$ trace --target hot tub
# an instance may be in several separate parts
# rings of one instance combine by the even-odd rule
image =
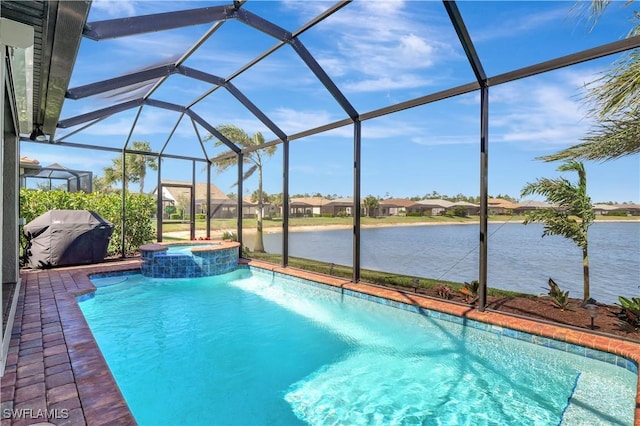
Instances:
[[[209,276],[227,273],[237,268],[239,256],[239,242],[209,242],[201,244],[194,243],[184,244],[148,244],[140,247],[142,262],[141,271],[144,276],[155,278],[183,278]]]

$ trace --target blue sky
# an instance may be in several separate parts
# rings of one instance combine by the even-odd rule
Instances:
[[[441,1],[354,1],[299,38],[360,114],[475,80]],[[430,193],[479,195],[479,93],[472,93],[362,122],[362,195],[405,197]],[[508,194],[517,198],[522,187],[537,178],[557,176],[557,164],[542,163],[535,158],[577,143],[592,127],[584,86],[602,74],[619,56],[613,56],[490,88],[489,151],[489,191],[491,195]],[[624,38],[632,26],[633,9],[624,2],[614,2],[595,26],[581,10],[587,3],[563,2],[493,2],[475,1],[457,3],[487,74],[492,76]],[[346,118],[346,114],[289,46],[285,46],[250,70],[233,79],[233,84],[288,135]],[[83,40],[70,86],[74,87],[176,60],[212,26],[208,24],[105,41]],[[353,127],[348,126],[291,142],[290,192],[353,195]],[[184,64],[225,79],[278,41],[230,19]],[[586,163],[592,201],[640,202],[640,158],[636,156],[602,163]],[[226,91],[218,89],[192,109],[213,125],[236,124],[251,134],[260,131],[267,141],[277,138]],[[89,170],[100,176],[114,157],[114,153],[22,143],[21,154],[38,159],[43,166],[56,162],[70,168]],[[313,1],[248,1],[244,8],[288,30],[295,31],[335,2]],[[93,1],[89,22],[180,9],[192,9],[228,3],[197,1]],[[68,142],[119,147],[126,142],[136,114],[137,109],[116,114],[68,138]],[[130,139],[148,141],[154,150],[161,150],[179,117],[177,113],[145,106]],[[212,85],[173,74],[150,98],[185,105],[193,102]],[[65,101],[61,120],[140,95],[135,91]],[[165,150],[169,153],[193,156],[204,156],[190,120],[182,119]],[[282,191],[282,152],[279,148],[274,156],[265,160],[265,192],[274,193]],[[162,167],[164,179],[191,180],[192,163],[166,159]],[[225,192],[234,192],[235,170],[220,174],[213,172],[213,181]],[[155,173],[149,171],[144,190],[155,187]],[[210,157],[224,151],[208,143],[205,148]],[[197,181],[206,181],[201,162],[196,167]],[[258,187],[254,178],[245,183],[245,194]],[[59,129],[58,138],[76,129]],[[209,133],[197,126],[202,137]]]

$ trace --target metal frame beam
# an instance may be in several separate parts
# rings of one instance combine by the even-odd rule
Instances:
[[[122,88],[136,84],[153,80],[168,76],[176,72],[176,67],[173,63],[128,74],[113,78],[77,87],[67,90],[65,97],[76,100],[117,89]]]
[[[353,240],[352,281],[357,284],[360,280],[361,246],[361,218],[360,214],[361,196],[361,121],[357,120],[353,123],[354,129],[354,148],[353,189]]]
[[[443,0],[443,3],[468,59],[480,87],[481,104],[480,109],[480,216],[479,243],[479,272],[478,309],[484,312],[486,305],[488,258],[488,141],[488,88],[487,77],[482,65],[455,1]]]
[[[218,76],[214,75],[198,70],[188,67],[181,65],[176,68],[176,71],[182,75],[218,86],[223,86],[226,81],[222,78]]]
[[[289,260],[289,217],[290,213],[289,208],[289,181],[290,159],[290,144],[287,138],[283,143],[283,174],[282,189],[283,187],[282,196],[282,219],[283,217],[282,226],[282,266],[287,268]]]
[[[184,116],[184,113],[179,115],[179,117],[168,136],[159,153],[159,157],[162,157],[165,150],[178,127]]]
[[[82,35],[88,38],[97,41],[173,29],[226,20],[234,17],[237,11],[236,4],[209,7],[179,11],[169,12],[92,22],[86,25]]]
[[[443,3],[464,50],[478,82],[482,84],[487,78],[481,62],[473,44],[472,40],[467,30],[459,10],[455,1],[449,0],[443,0]]]
[[[157,178],[157,184],[156,207],[156,238],[158,242],[162,242],[162,231],[163,226],[162,225],[164,212],[163,207],[163,189],[161,173],[162,161],[158,161]]]
[[[59,121],[57,127],[60,128],[67,128],[90,121],[109,116],[119,112],[125,111],[139,106],[143,104],[143,99],[136,99],[97,110]]]
[[[293,36],[290,32],[267,20],[244,9],[238,9],[234,17],[239,21],[268,35],[269,35],[281,41],[289,42]]]
[[[334,98],[352,120],[358,119],[359,114],[334,83],[298,38],[296,37],[291,40],[291,45],[296,52],[314,74]]]
[[[236,153],[240,153],[241,150],[237,146],[201,117],[198,114],[191,110],[186,110],[186,114],[207,130],[214,136],[224,143],[226,146]]]
[[[488,130],[489,90],[488,86],[484,86],[481,90],[480,95],[480,163],[480,218],[479,253],[479,270],[478,309],[484,312],[487,302],[487,283],[488,261],[488,177],[488,165],[489,167],[488,154],[489,143]]]
[[[126,153],[146,155],[149,156],[185,160],[193,160],[207,163],[209,159],[195,157],[153,152],[144,152],[142,151],[125,149]],[[122,148],[108,147],[95,145],[66,142],[60,142],[55,145],[66,147],[86,149],[118,153],[122,153]],[[21,137],[19,141],[23,142],[39,144],[50,145],[49,142],[32,141],[27,137]]]
[[[240,151],[237,155],[237,187],[238,191],[237,202],[237,239],[240,244],[239,251],[239,256],[242,257],[243,237],[243,201],[242,197],[243,191],[243,178],[244,174],[243,170],[244,156]]]
[[[231,82],[227,82],[224,86],[237,100],[255,116],[279,138],[283,141],[287,138],[286,134],[274,123],[254,104],[239,90]]]
[[[640,47],[640,35],[639,35],[571,54],[504,73],[488,78],[488,82],[489,86],[494,86],[551,71],[588,61],[619,53]]]
[[[185,113],[186,109],[180,105],[153,99],[147,99],[142,102],[146,105],[160,108],[177,112],[181,113]]]

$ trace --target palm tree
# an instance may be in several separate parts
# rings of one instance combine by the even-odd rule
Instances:
[[[273,145],[243,154],[243,162],[252,166],[244,172],[243,181],[249,179],[257,170],[258,174],[258,180],[257,199],[258,203],[257,216],[257,236],[254,251],[259,252],[264,252],[263,231],[263,207],[264,203],[263,180],[263,157],[270,157],[276,152],[277,148]],[[226,137],[230,141],[243,148],[249,148],[263,145],[265,141],[263,136],[260,132],[256,132],[253,136],[249,136],[244,130],[234,125],[225,124],[216,127],[216,130]],[[216,166],[218,173],[221,173],[230,167],[237,164],[236,158],[231,156],[220,160],[213,160],[213,164]],[[223,143],[217,140],[215,145],[219,146]],[[223,156],[231,151],[220,154]]]
[[[144,182],[147,167],[153,170],[158,170],[157,160],[153,157],[141,154],[134,154],[128,153],[126,156],[126,189],[129,182],[138,182],[140,194],[144,192]],[[122,180],[122,156],[112,160],[112,166],[104,168],[105,175],[104,180],[109,185],[116,183]],[[133,150],[145,152],[152,152],[148,142],[140,141],[135,141],[131,144]]]
[[[366,210],[368,218],[369,217],[374,217],[377,209],[378,209],[380,204],[378,198],[372,195],[368,195],[363,201],[363,205]]]
[[[277,211],[276,216],[281,216],[282,215],[281,208],[283,205],[283,193],[281,192],[279,193],[270,195],[270,200],[271,204],[275,207]]]
[[[571,160],[562,164],[557,170],[562,172],[569,171],[574,171],[578,173],[578,180],[577,184],[562,178],[552,179],[542,178],[533,183],[527,183],[521,193],[522,197],[534,194],[539,194],[545,196],[548,202],[558,207],[555,208],[542,208],[527,213],[524,223],[539,222],[544,223],[543,237],[547,235],[560,235],[570,239],[582,250],[583,268],[583,300],[585,304],[590,297],[589,284],[588,236],[588,229],[595,219],[591,200],[587,193],[587,186],[586,173],[583,163]]]
[[[608,160],[640,153],[640,50],[634,49],[618,60],[613,67],[587,86],[589,90],[586,99],[594,105],[590,112],[596,119],[596,125],[589,135],[583,138],[582,142],[557,153],[542,157],[546,161],[551,161],[571,159],[580,160]],[[593,0],[590,4],[591,17],[596,21],[610,3],[610,0]],[[640,35],[640,25],[636,25],[627,36]]]

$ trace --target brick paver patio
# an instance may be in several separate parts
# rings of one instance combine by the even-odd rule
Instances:
[[[99,266],[63,268],[49,270],[22,272],[22,282],[6,367],[1,386],[2,416],[2,425],[25,425],[49,421],[57,425],[132,425],[136,423],[109,370],[81,312],[75,297],[95,289],[88,279],[88,274],[108,271],[139,268],[139,260],[103,264]]]

